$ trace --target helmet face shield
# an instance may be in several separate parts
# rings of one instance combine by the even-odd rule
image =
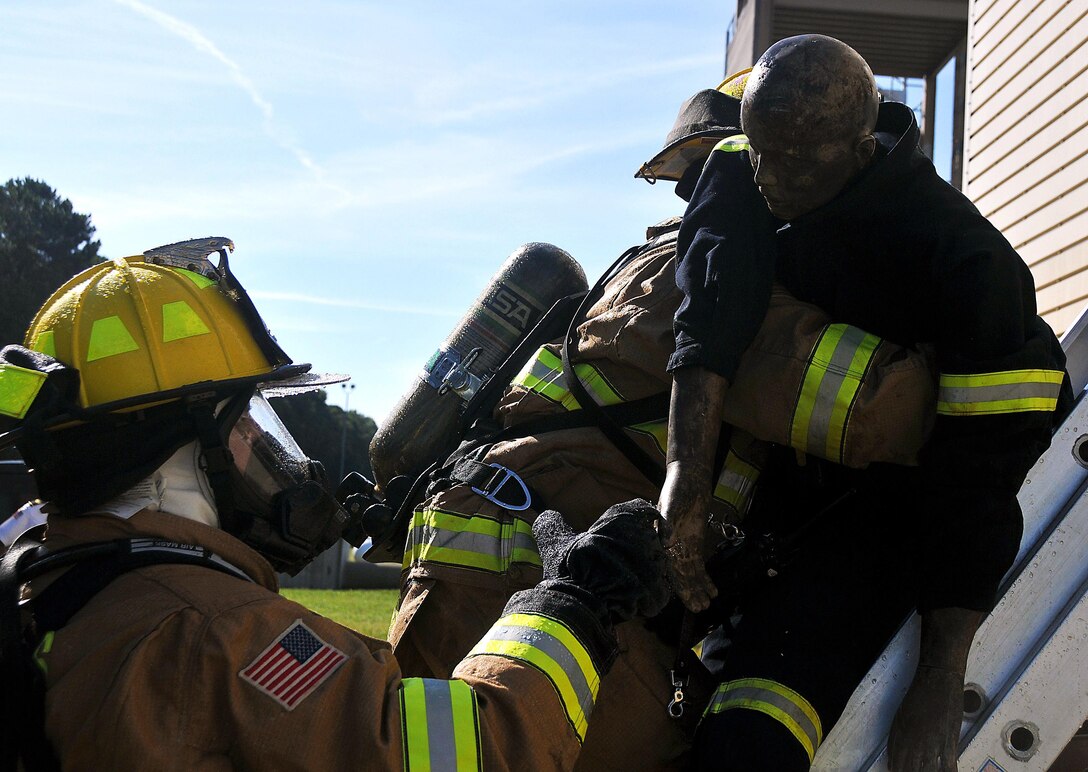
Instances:
[[[234,461],[239,502],[247,509],[266,513],[274,508],[278,494],[312,480],[324,484],[324,475],[319,472],[320,467],[308,458],[295,441],[269,403],[259,392],[251,397],[246,408],[231,429],[227,444]]]
[[[233,459],[230,486],[234,509],[248,515],[239,522],[240,531],[224,524],[226,529],[258,551],[279,571],[295,574],[320,553],[337,543],[358,518],[351,517],[329,491],[327,478],[321,464],[307,457],[290,434],[265,397],[258,393],[253,395],[239,417],[232,424],[226,443]]]

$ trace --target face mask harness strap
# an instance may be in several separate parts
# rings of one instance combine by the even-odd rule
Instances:
[[[220,525],[226,531],[236,533],[241,526],[235,504],[232,485],[230,479],[234,464],[233,455],[227,445],[226,439],[232,426],[238,419],[253,393],[252,388],[238,392],[230,398],[217,417],[215,413],[216,402],[214,395],[205,395],[190,402],[188,408],[201,449],[201,469],[205,472],[214,497]]]

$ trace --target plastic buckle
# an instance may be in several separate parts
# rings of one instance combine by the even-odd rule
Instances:
[[[487,489],[471,487],[472,491],[489,501],[510,511],[522,511],[528,509],[532,502],[531,495],[527,486],[516,472],[497,463],[492,463],[487,465],[494,468],[498,471],[487,484]],[[513,504],[502,501],[498,496],[499,492],[512,480],[520,487],[524,500],[524,504]],[[498,479],[498,485],[492,484]]]

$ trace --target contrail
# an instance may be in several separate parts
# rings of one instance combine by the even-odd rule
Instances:
[[[248,292],[251,297],[259,300],[284,301],[325,306],[414,315],[445,317],[457,317],[460,313],[452,311],[432,308],[374,303],[365,301],[347,300],[288,292],[268,291],[257,290]]]
[[[275,129],[273,108],[238,64],[224,53],[209,39],[194,26],[137,0],[114,0],[118,4],[124,6],[147,18],[169,32],[183,39],[199,51],[209,55],[226,67],[232,81],[244,91],[263,117],[264,130],[275,143],[293,155],[300,164],[315,175],[320,181],[325,182],[325,171],[305,151],[283,136]],[[341,194],[348,195],[347,191],[336,188]]]

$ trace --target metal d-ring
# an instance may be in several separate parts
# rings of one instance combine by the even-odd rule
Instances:
[[[493,487],[489,481],[488,490],[471,486],[471,490],[491,502],[510,511],[522,511],[527,509],[531,506],[532,500],[530,491],[524,482],[516,472],[497,463],[491,463],[487,465],[498,470],[501,474],[492,477],[492,483],[496,478],[500,481]],[[512,504],[505,502],[498,498],[498,494],[511,480],[515,481],[519,487],[524,498],[524,504]]]

